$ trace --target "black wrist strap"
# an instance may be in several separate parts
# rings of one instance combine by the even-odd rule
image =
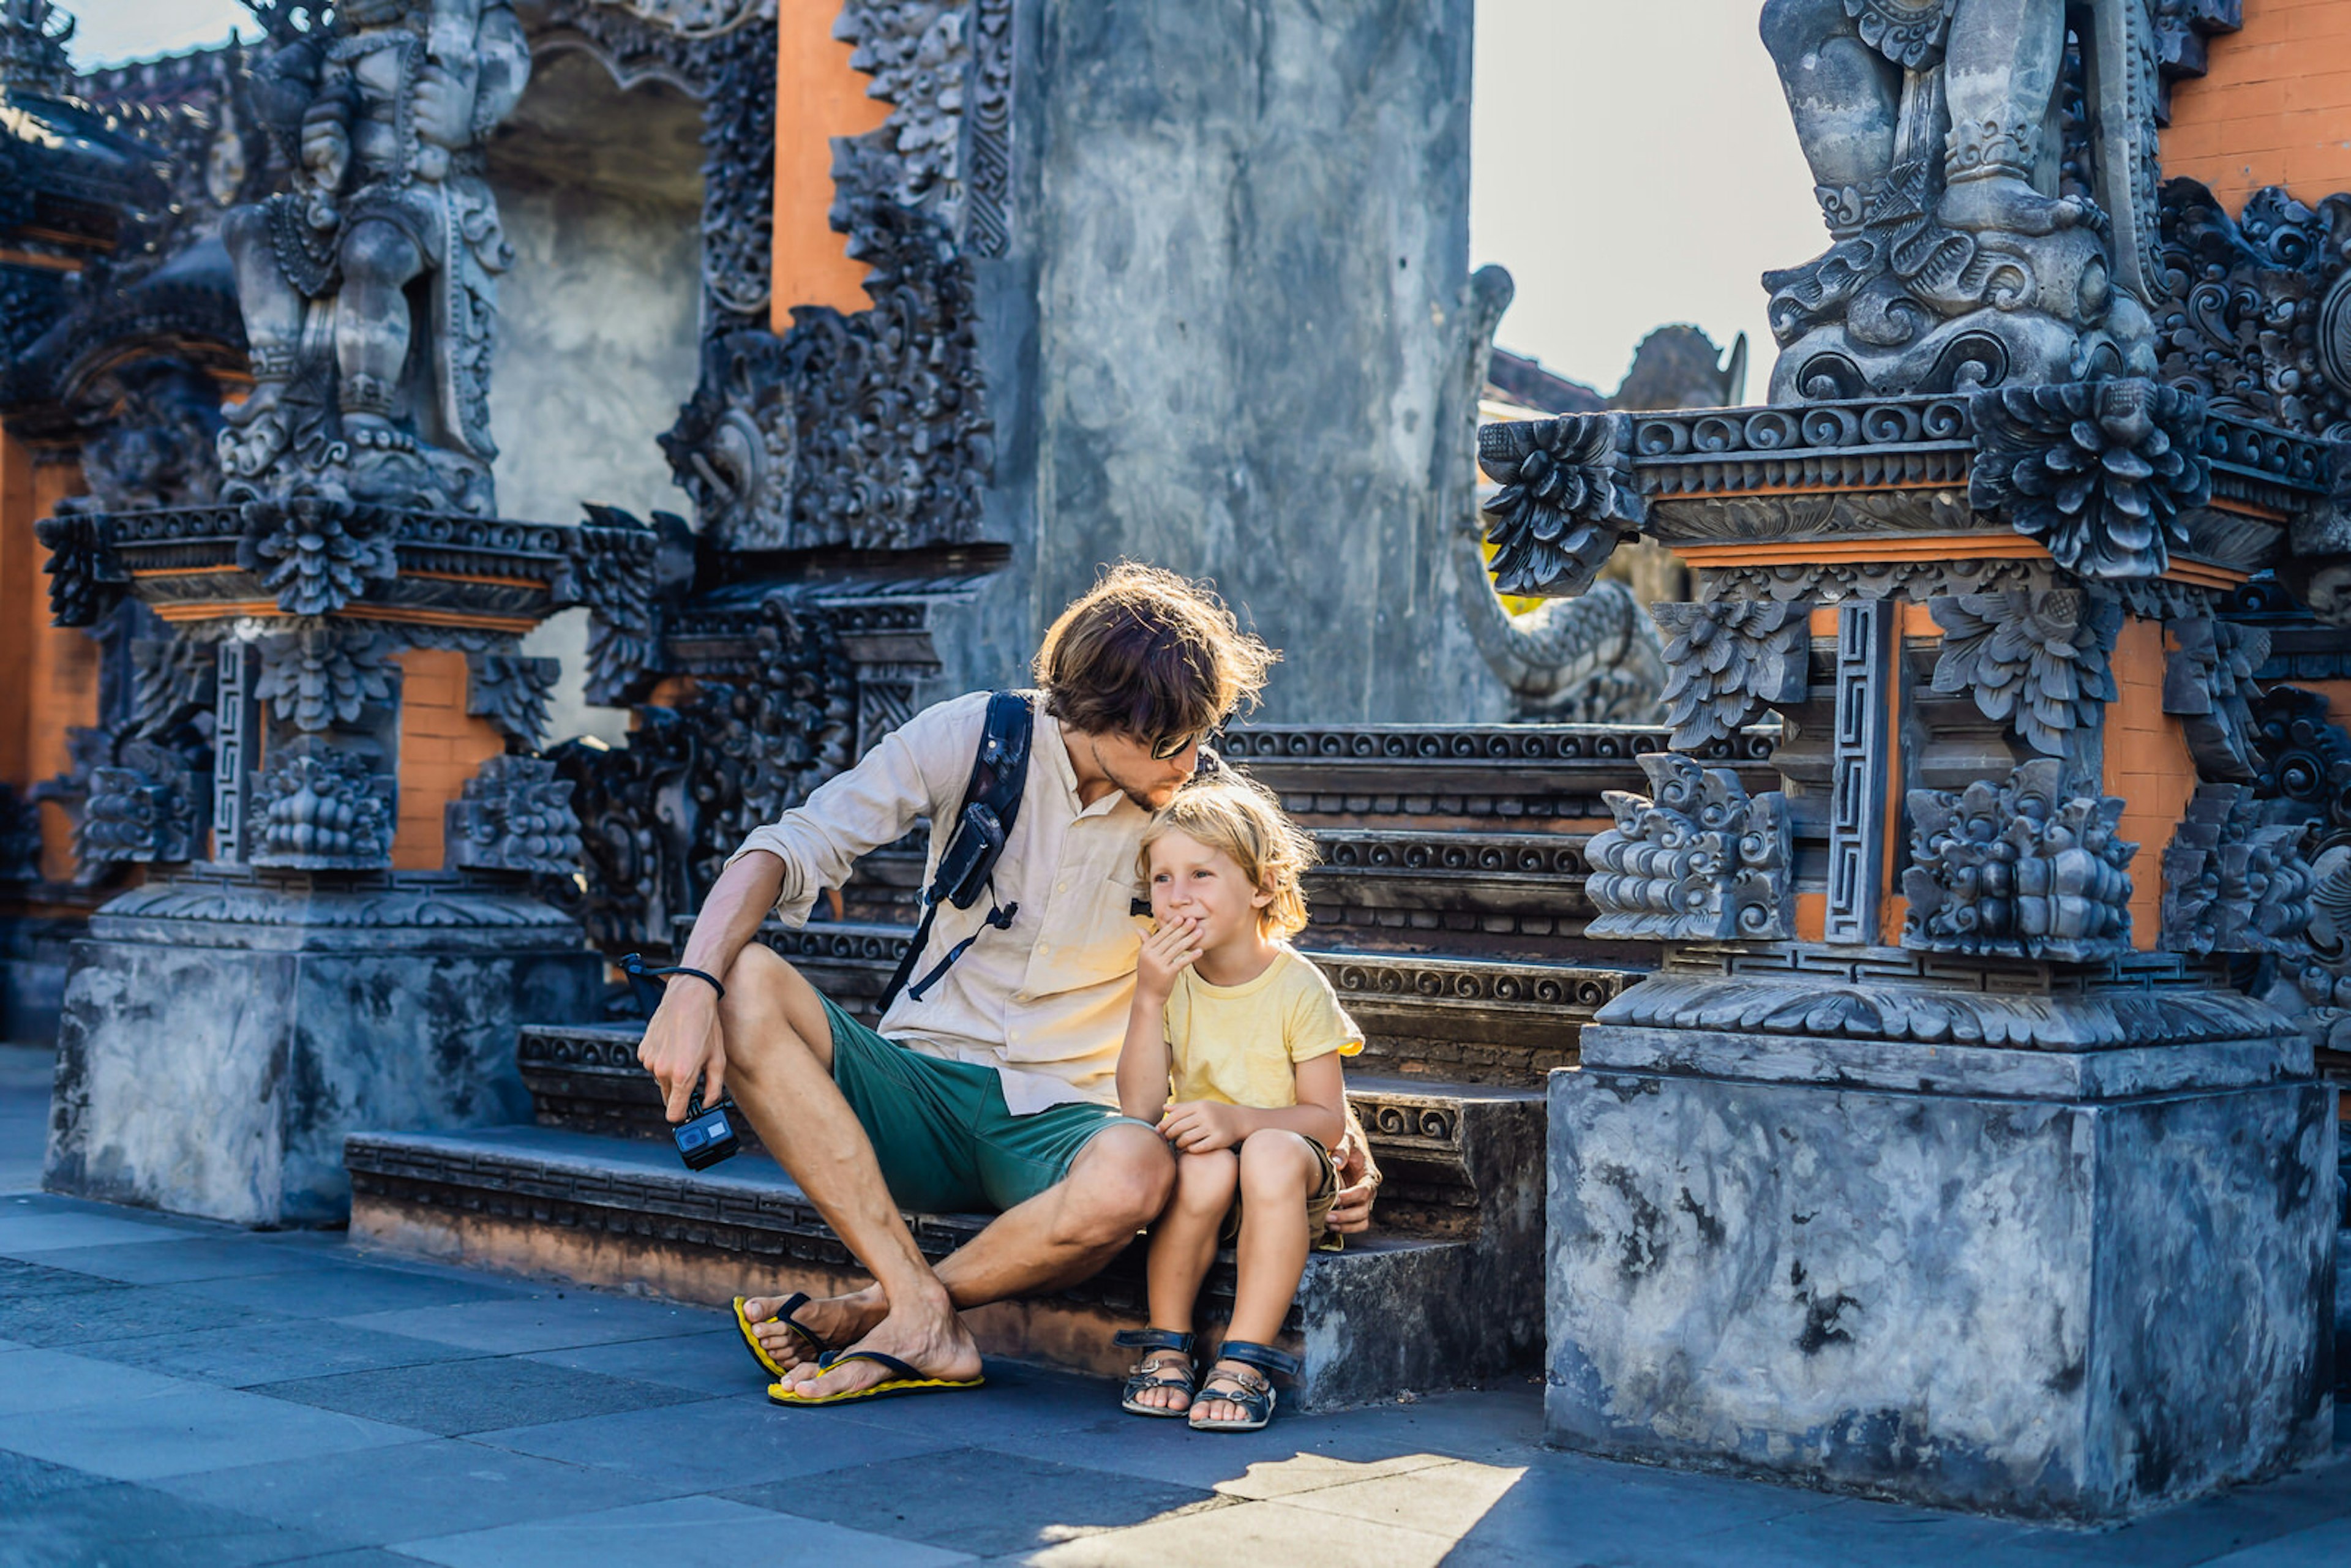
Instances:
[[[723,1001],[726,988],[716,977],[704,970],[685,966],[653,968],[646,968],[640,955],[632,953],[624,956],[618,964],[637,994],[640,1008],[649,1019],[658,1003],[659,991],[649,983],[664,976],[686,975],[706,982]]]
[[[708,984],[716,992],[718,999],[723,1000],[726,994],[726,988],[716,977],[701,969],[684,966],[674,966],[669,967],[646,971],[649,976],[661,977],[672,975],[684,975],[699,979]]]

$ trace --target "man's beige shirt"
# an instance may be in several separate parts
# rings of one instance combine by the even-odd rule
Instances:
[[[995,872],[996,902],[1019,904],[1009,930],[988,929],[920,1000],[902,993],[880,1021],[880,1032],[921,1052],[998,1069],[1008,1108],[1022,1115],[1071,1101],[1117,1104],[1114,1073],[1133,997],[1140,936],[1150,923],[1130,913],[1143,888],[1134,863],[1149,814],[1117,791],[1082,807],[1060,722],[1040,712],[1037,718],[1022,808]],[[820,892],[844,884],[861,854],[902,837],[921,816],[933,822],[925,885],[958,811],[984,725],[987,693],[975,693],[926,709],[883,739],[857,766],[828,781],[774,824],[753,831],[729,862],[755,850],[774,853],[785,866],[776,913],[788,926],[803,925]],[[984,896],[968,911],[943,904],[915,975],[926,973],[954,945],[983,928],[989,904]]]

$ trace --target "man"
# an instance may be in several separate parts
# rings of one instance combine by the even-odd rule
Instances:
[[[842,884],[857,857],[930,818],[934,866],[959,810],[985,721],[987,693],[929,707],[774,824],[751,833],[706,898],[680,963],[723,980],[724,992],[684,973],[672,979],[638,1053],[680,1121],[698,1079],[709,1103],[729,1085],[763,1141],[874,1280],[870,1289],[799,1307],[787,1322],[766,1321],[782,1303],[755,1298],[744,1311],[795,1399],[839,1399],[904,1375],[872,1360],[816,1365],[821,1346],[876,1353],[943,1384],[977,1379],[981,1359],[958,1310],[1079,1282],[1109,1263],[1165,1206],[1175,1163],[1153,1127],[1118,1115],[1114,1072],[1128,1015],[1143,919],[1132,915],[1141,832],[1194,773],[1205,737],[1259,690],[1275,656],[1204,589],[1166,572],[1130,564],[1115,568],[1052,624],[1037,656],[1038,708],[1022,806],[993,874],[994,901],[1013,918],[991,927],[986,908],[941,907],[917,976],[968,938],[971,946],[933,982],[901,993],[872,1031],[853,1021],[753,936],[770,908],[798,925],[821,890]],[[1000,1217],[934,1271],[919,1252],[899,1209],[928,1212],[995,1208]],[[1364,1230],[1377,1175],[1353,1145],[1342,1151],[1343,1194],[1332,1228]]]

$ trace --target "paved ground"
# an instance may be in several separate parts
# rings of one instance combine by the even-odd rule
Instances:
[[[743,1564],[915,1565],[986,1560],[1060,1565],[1262,1563],[1277,1568],[1656,1563],[2326,1564],[2351,1564],[2351,1464],[2336,1463],[2102,1535],[2053,1531],[1586,1459],[1541,1448],[1538,1391],[1524,1385],[1318,1417],[1280,1416],[1264,1435],[1218,1438],[1117,1414],[1107,1385],[993,1364],[991,1390],[827,1411],[775,1410],[720,1313],[373,1257],[329,1234],[257,1234],[23,1191],[35,1165],[46,1075],[33,1053],[0,1047],[0,1564],[252,1564],[739,1567]]]

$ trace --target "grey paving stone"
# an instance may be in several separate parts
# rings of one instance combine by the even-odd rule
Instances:
[[[10,1449],[122,1480],[138,1480],[403,1443],[423,1436],[415,1430],[230,1389],[206,1388],[162,1395],[127,1404],[93,1406],[11,1417],[4,1441]]]
[[[478,1358],[481,1353],[461,1346],[315,1320],[272,1319],[240,1327],[168,1333],[78,1345],[74,1354],[155,1369],[173,1375],[232,1386],[246,1386],[340,1373]]]
[[[185,1293],[209,1300],[297,1316],[340,1319],[390,1312],[449,1306],[481,1301],[527,1300],[526,1291],[480,1280],[423,1274],[296,1254],[297,1267],[288,1270],[194,1281],[179,1287]]]
[[[376,1548],[360,1548],[313,1557],[305,1557],[288,1561],[282,1568],[414,1568],[424,1560]]]
[[[142,1486],[113,1484],[55,1493],[0,1517],[0,1564],[68,1568],[235,1568],[245,1564],[277,1563],[316,1554],[332,1544],[226,1509],[193,1502]]]
[[[203,1234],[159,1218],[127,1218],[120,1214],[67,1211],[21,1211],[13,1198],[8,1206],[0,1207],[0,1255],[38,1260],[39,1253],[58,1249],[114,1244],[168,1244]]]
[[[0,1417],[103,1402],[115,1403],[148,1397],[162,1393],[186,1391],[197,1385],[149,1372],[70,1354],[34,1348],[0,1352]]]
[[[756,1395],[476,1435],[475,1441],[623,1473],[695,1490],[719,1491],[961,1447],[955,1441],[878,1428],[853,1418],[848,1411],[790,1411],[773,1406]]]
[[[33,1263],[15,1259],[0,1258],[0,1300],[68,1294],[114,1288],[117,1281],[60,1266]]]
[[[44,1347],[137,1340],[162,1330],[211,1329],[272,1321],[272,1314],[195,1298],[183,1297],[170,1290],[110,1286],[50,1295],[0,1295],[0,1333],[20,1343]]]
[[[485,1430],[538,1425],[695,1401],[701,1397],[688,1390],[543,1364],[525,1358],[498,1358],[411,1365],[262,1385],[254,1392],[448,1437]]]
[[[2339,1453],[2334,1463],[2311,1467],[2260,1486],[2238,1489],[2153,1515],[2115,1531],[2095,1534],[2059,1530],[2032,1531],[2023,1538],[2043,1558],[2059,1562],[2128,1563],[2131,1568],[2179,1568],[2259,1548],[2264,1544],[2351,1515],[2351,1468]]]
[[[749,1355],[732,1328],[653,1340],[632,1341],[530,1354],[529,1359],[549,1364],[671,1385],[716,1396],[761,1393],[769,1378]]]
[[[1100,1397],[1108,1414],[1087,1426],[1035,1430],[1020,1418],[1016,1406],[998,1406],[998,1427],[987,1445],[999,1450],[1057,1462],[1071,1462],[1144,1479],[1205,1490],[1245,1479],[1253,1465],[1280,1463],[1304,1453],[1369,1462],[1395,1456],[1332,1424],[1341,1416],[1296,1416],[1280,1414],[1261,1432],[1239,1434],[1194,1434],[1182,1421],[1133,1416],[1117,1410],[1113,1385],[1103,1383]]]
[[[169,1248],[120,1244],[43,1250],[39,1255],[41,1264],[126,1283],[165,1284],[258,1274],[274,1274],[342,1265],[341,1250],[293,1245],[256,1236],[193,1237]]]
[[[818,1479],[778,1482],[725,1494],[739,1501],[855,1529],[988,1556],[1039,1549],[1077,1536],[1138,1524],[1181,1510],[1226,1504],[1212,1492],[975,1448],[962,1448],[925,1456],[917,1461],[888,1461],[828,1472]]]
[[[574,1291],[507,1300],[351,1314],[339,1319],[355,1327],[381,1330],[445,1342],[496,1354],[520,1354],[707,1331],[726,1319],[709,1310]]]
[[[0,1518],[10,1517],[20,1506],[60,1491],[110,1484],[105,1477],[0,1448]]]
[[[2213,1568],[2341,1568],[2351,1560],[2351,1524],[2339,1521],[2269,1542],[2262,1545],[2215,1560]]]
[[[862,1423],[937,1437],[952,1445],[992,1446],[1007,1427],[1007,1409],[1018,1409],[1017,1425],[1038,1436],[1099,1424],[1107,1414],[1140,1425],[1142,1420],[1119,1411],[1117,1383],[1059,1374],[994,1359],[986,1364],[987,1383],[981,1389],[879,1400],[854,1406],[855,1417]]]
[[[747,1563],[821,1563],[830,1568],[925,1568],[972,1559],[935,1548],[783,1516],[718,1498],[694,1497],[639,1505],[560,1520],[513,1525],[489,1531],[393,1543],[398,1551],[453,1568],[580,1568],[590,1563],[611,1568],[741,1568]]]
[[[383,1542],[482,1530],[525,1521],[590,1512],[672,1495],[653,1482],[457,1440],[434,1440],[162,1479],[152,1484],[174,1495],[241,1511],[343,1544],[380,1546]]]

